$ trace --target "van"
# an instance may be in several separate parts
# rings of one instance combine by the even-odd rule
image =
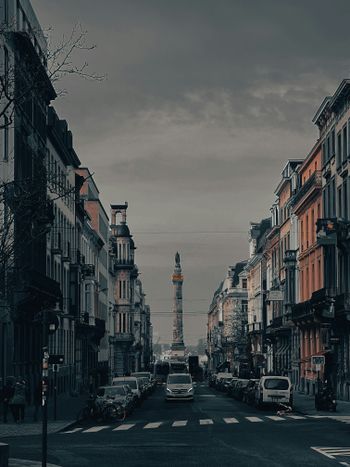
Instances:
[[[131,389],[134,394],[139,398],[137,399],[141,399],[141,392],[138,378],[130,376],[126,377],[114,377],[112,380],[112,385],[128,385]]]
[[[288,404],[292,409],[293,403],[293,398],[292,385],[289,377],[281,376],[263,376],[260,380],[257,387],[256,392],[255,402],[257,407],[269,404],[279,404],[277,403]]]

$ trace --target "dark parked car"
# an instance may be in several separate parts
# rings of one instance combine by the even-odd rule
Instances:
[[[243,394],[243,399],[242,397],[243,402],[245,402],[251,405],[254,405],[255,401],[255,394],[259,381],[259,379],[250,379],[247,385],[244,389]]]
[[[227,392],[230,397],[233,397],[234,395],[235,388],[239,380],[237,379],[239,378],[236,378],[231,381],[229,386]]]
[[[233,393],[233,397],[237,400],[242,401],[245,388],[248,386],[249,380],[245,379],[239,379],[236,384]]]

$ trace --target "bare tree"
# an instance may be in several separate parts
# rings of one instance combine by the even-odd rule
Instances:
[[[49,41],[47,50],[44,56],[39,57],[35,61],[32,56],[27,57],[26,69],[31,63],[31,68],[30,73],[26,73],[26,79],[21,83],[20,90],[17,81],[18,75],[20,71],[18,63],[5,63],[0,72],[0,130],[13,124],[14,114],[17,106],[23,104],[33,92],[37,92],[46,87],[49,81],[54,87],[64,76],[72,75],[89,80],[99,81],[103,80],[105,76],[90,71],[87,60],[78,63],[77,56],[78,51],[80,56],[82,53],[91,51],[95,49],[96,45],[88,43],[87,32],[80,25],[76,25],[72,30],[69,36],[63,36],[55,46]],[[16,40],[16,35],[31,41],[38,35],[43,35],[42,31],[27,31],[23,32],[15,31],[14,25],[8,24],[2,24],[0,27],[0,45],[4,44],[8,41]],[[56,91],[59,96],[67,92],[63,89]]]

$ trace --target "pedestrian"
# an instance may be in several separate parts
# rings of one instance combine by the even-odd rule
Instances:
[[[8,422],[8,417],[7,419],[10,401],[13,396],[14,392],[14,389],[11,381],[9,380],[8,379],[3,389],[1,395],[1,399],[3,406],[3,422],[6,423]]]
[[[15,423],[18,423],[24,419],[25,397],[25,388],[21,381],[17,381],[14,388],[14,393],[11,399],[10,400],[10,405],[12,413]]]

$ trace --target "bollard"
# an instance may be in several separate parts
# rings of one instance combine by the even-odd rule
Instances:
[[[0,467],[8,467],[9,463],[9,446],[8,444],[0,443]]]

